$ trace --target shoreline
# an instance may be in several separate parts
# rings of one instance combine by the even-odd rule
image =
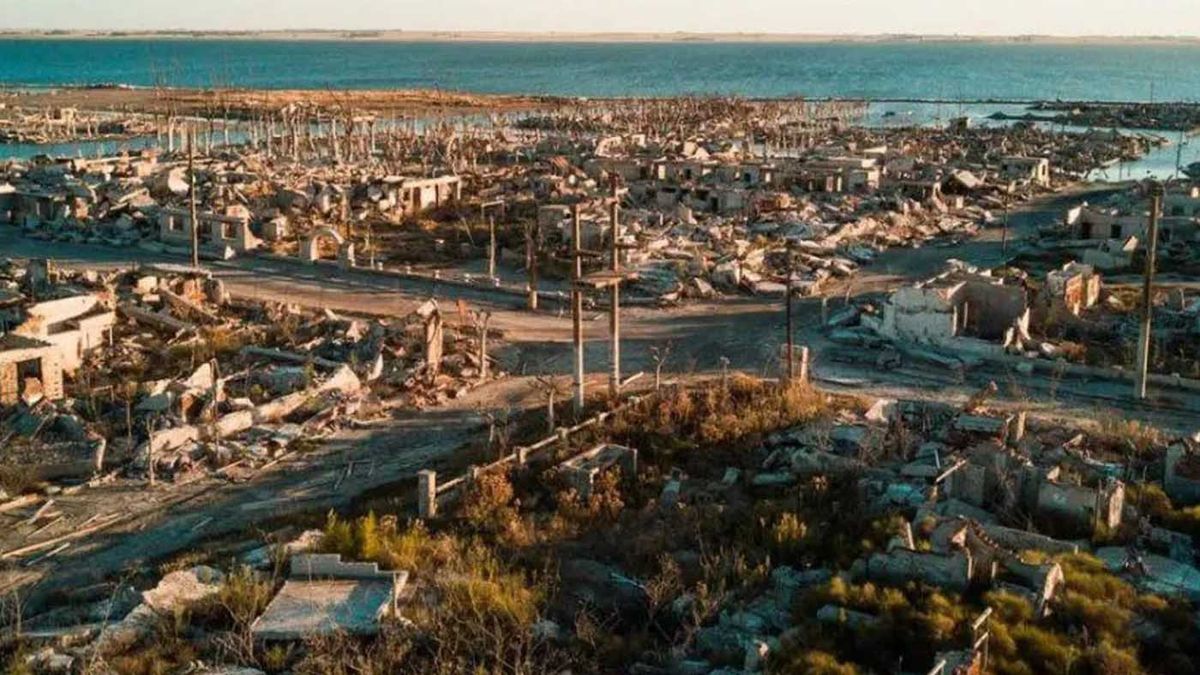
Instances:
[[[1165,36],[953,35],[774,33],[741,32],[715,33],[660,32],[570,32],[345,30],[264,30],[260,31],[106,30],[13,30],[0,32],[0,40],[88,40],[109,41],[132,40],[189,41],[296,41],[387,43],[585,43],[608,44],[636,43],[653,44],[840,44],[845,45],[908,44],[1054,45],[1074,46],[1200,46],[1200,36]]]
[[[1106,106],[1145,105],[1145,100],[975,97],[958,98],[910,96],[747,96],[711,94],[573,96],[566,94],[526,92],[507,93],[422,87],[346,89],[337,88],[257,87],[234,85],[226,87],[157,86],[102,82],[90,83],[30,84],[0,82],[0,100],[7,96],[7,103],[42,105],[53,99],[94,100],[103,104],[155,101],[166,95],[170,101],[200,108],[212,105],[217,99],[244,100],[263,99],[290,100],[334,97],[353,100],[357,104],[417,104],[430,106],[471,107],[495,105],[520,108],[540,104],[562,104],[580,100],[622,102],[634,100],[671,100],[717,98],[736,98],[753,102],[801,100],[812,102],[852,102],[935,105],[1005,105],[1034,106],[1044,104]],[[1200,106],[1194,101],[1165,99],[1155,102],[1163,105]],[[1005,116],[1010,120],[1021,120],[1023,116]]]

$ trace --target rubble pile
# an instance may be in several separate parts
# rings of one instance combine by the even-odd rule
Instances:
[[[1148,235],[1151,182],[1145,180],[1093,203],[1083,202],[1067,210],[1061,222],[1043,230],[1036,248],[1029,252],[1029,256],[1071,255],[1106,272],[1140,272]],[[1200,187],[1195,180],[1184,179],[1165,182],[1156,258],[1159,272],[1192,275],[1200,272],[1200,257],[1195,242],[1200,231]]]
[[[0,356],[0,436],[6,440],[3,464],[27,468],[25,480],[82,482],[109,470],[178,481],[234,466],[247,470],[269,463],[342,427],[383,416],[390,407],[427,407],[463,395],[468,388],[502,375],[496,367],[482,368],[479,330],[445,325],[435,301],[398,320],[355,318],[276,304],[232,300],[220,280],[205,272],[169,265],[149,266],[133,271],[103,273],[61,271],[42,259],[26,268],[7,262],[0,272],[5,289]]]
[[[864,414],[841,410],[828,425],[807,424],[772,434],[753,455],[759,465],[662,476],[662,496],[655,502],[659,520],[642,518],[637,529],[670,528],[675,517],[687,523],[719,505],[724,513],[757,503],[756,517],[769,521],[768,499],[788,500],[799,488],[803,504],[816,501],[835,484],[851,483],[855,499],[842,492],[837,505],[855,504],[862,517],[885,525],[879,544],[844,567],[828,563],[836,523],[803,521],[807,526],[778,546],[794,545],[804,554],[782,556],[792,564],[775,564],[761,580],[712,609],[687,646],[676,651],[661,672],[757,673],[815,625],[867,635],[891,619],[839,604],[812,605],[812,598],[827,598],[852,584],[952,594],[1002,591],[1028,600],[1035,621],[1044,621],[1061,610],[1067,579],[1060,561],[1091,552],[1113,572],[1137,587],[1188,602],[1200,600],[1200,577],[1193,548],[1172,544],[1191,535],[1168,530],[1157,517],[1130,503],[1125,480],[1162,460],[1162,445],[1137,461],[1099,435],[1029,421],[1024,414],[1001,413],[976,404],[967,409],[942,404],[884,399],[868,406]],[[667,625],[688,620],[701,601],[694,591],[654,602],[666,607]],[[1195,485],[1193,447],[1172,467]],[[687,570],[702,554],[672,550],[670,557]],[[617,591],[592,580],[586,593],[611,598]],[[605,574],[610,584],[628,574],[617,566]],[[656,581],[634,578],[629,586],[646,589]],[[977,660],[980,643],[965,652]],[[800,615],[797,608],[811,606],[812,615]]]
[[[342,630],[371,645],[383,644],[393,630],[418,640],[441,624],[426,622],[425,613],[454,612],[445,591],[480,575],[508,575],[516,597],[524,597],[519,563],[499,555],[481,570],[413,555],[415,551],[451,550],[461,540],[516,554],[528,551],[529,540],[497,538],[492,527],[510,517],[539,534],[537,566],[552,560],[553,582],[544,601],[506,636],[567,658],[596,659],[592,651],[575,651],[594,629],[586,617],[604,616],[606,634],[621,640],[641,637],[639,649],[604,657],[633,672],[738,675],[771,671],[813,652],[816,638],[821,651],[864,668],[884,667],[901,656],[919,673],[944,662],[965,673],[983,662],[1041,662],[993,636],[1013,625],[1068,641],[1093,619],[1080,613],[1081,594],[1098,582],[1116,590],[1095,602],[1135,604],[1127,620],[1151,640],[1169,631],[1181,639],[1197,630],[1191,621],[1173,624],[1154,607],[1191,608],[1200,598],[1200,575],[1190,534],[1171,525],[1190,522],[1180,506],[1200,502],[1196,442],[1185,439],[1156,442],[1136,455],[1108,436],[989,407],[981,398],[960,406],[927,401],[835,399],[825,413],[798,425],[786,424],[731,454],[696,448],[678,454],[679,428],[653,430],[639,423],[611,433],[638,436],[650,446],[570,444],[513,471],[507,483],[491,473],[472,476],[459,511],[402,529],[393,516],[343,525],[331,515],[325,530],[280,536],[283,545],[246,549],[228,571],[191,564],[148,581],[140,594],[124,587],[105,602],[79,603],[41,615],[28,625],[29,663],[136,653],[171,614],[229,592],[231,581],[254,584],[263,597],[242,620],[258,645],[285,645]],[[866,640],[909,633],[916,620],[936,622],[924,641],[887,640],[871,651],[856,647]],[[208,635],[185,631],[175,637],[207,654]],[[404,560],[417,569],[386,569],[380,560]],[[98,629],[88,621],[100,611],[112,616]],[[656,414],[670,399],[645,402],[650,415]],[[373,551],[361,559],[346,557],[344,550]],[[409,558],[394,557],[398,541]]]
[[[1112,133],[1056,133],[1029,125],[974,130],[967,124],[879,129],[860,126],[866,102],[754,101],[714,97],[659,100],[557,101],[530,113],[457,120],[393,118],[349,107],[290,104],[243,122],[239,140],[216,142],[216,130],[168,118],[164,151],[85,160],[41,158],[9,166],[0,178],[0,218],[41,239],[130,246],[187,255],[195,239],[203,257],[275,254],[310,262],[333,257],[341,266],[423,271],[476,284],[498,285],[508,271],[555,281],[567,277],[572,207],[581,208],[583,250],[606,251],[614,237],[610,211],[614,198],[621,211],[618,236],[635,297],[664,304],[727,293],[782,294],[790,283],[798,293],[816,293],[833,280],[849,277],[883,248],[958,242],[1002,221],[1001,212],[1028,198],[1067,186],[1093,169],[1146,152],[1149,140]],[[602,256],[588,258],[589,272],[605,266]]]
[[[28,108],[17,105],[10,106],[0,105],[0,143],[49,143],[80,140],[123,140],[145,135],[154,135],[156,128],[154,120],[144,115],[134,114],[85,112],[73,107],[60,107],[52,109]]]

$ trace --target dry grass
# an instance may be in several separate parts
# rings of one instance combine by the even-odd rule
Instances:
[[[1120,455],[1128,455],[1143,456],[1162,446],[1165,440],[1161,430],[1140,421],[1122,418],[1115,410],[1111,414],[1101,417],[1099,428],[1093,439],[1111,451]]]
[[[697,389],[677,388],[645,400],[617,418],[609,430],[613,437],[643,452],[647,459],[666,465],[681,455],[702,449],[706,451],[753,448],[770,432],[827,417],[833,408],[830,398],[807,385],[799,382],[783,386],[736,373],[725,382],[712,383]]]

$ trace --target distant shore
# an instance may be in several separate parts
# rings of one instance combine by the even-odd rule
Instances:
[[[547,43],[562,42],[595,43],[802,43],[810,44],[833,43],[888,44],[907,43],[1043,44],[1082,45],[1200,45],[1200,36],[1055,36],[1051,35],[997,36],[877,34],[730,33],[642,32],[536,32],[478,31],[405,31],[391,30],[369,31],[337,30],[219,31],[156,30],[152,31],[81,31],[64,30],[58,31],[0,30],[0,39],[85,39],[108,40],[135,39],[158,40],[263,40],[296,41],[399,42],[470,42]]]

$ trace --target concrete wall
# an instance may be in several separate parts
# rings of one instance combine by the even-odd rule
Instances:
[[[15,330],[14,334],[34,338],[50,345],[56,350],[61,368],[72,373],[79,367],[86,352],[100,346],[106,341],[107,332],[116,322],[115,312],[99,310],[99,300],[97,296],[88,294],[39,303],[28,308],[29,319]],[[91,316],[82,316],[91,312]]]
[[[980,525],[984,533],[998,544],[1008,549],[1016,551],[1036,550],[1052,554],[1079,553],[1079,546],[1072,542],[1060,540],[1036,533],[995,525]]]
[[[876,553],[867,558],[864,573],[865,577],[869,580],[882,582],[891,585],[902,585],[914,581],[959,591],[966,590],[970,582],[973,566],[969,553],[961,552],[951,555],[942,555],[902,549],[895,549],[887,554]]]
[[[1024,322],[1026,333],[1028,329],[1028,305],[1025,292],[1022,287],[1001,285],[983,281],[967,281],[954,296],[955,303],[961,307],[963,302],[967,304],[965,310],[966,318],[966,330],[974,336],[987,340],[1003,340],[1006,331],[1018,322]]]
[[[1118,481],[1099,490],[1070,484],[1063,484],[1046,481],[1039,487],[1037,497],[1037,507],[1040,514],[1059,518],[1083,531],[1090,531],[1095,522],[1110,528],[1119,526],[1124,500],[1124,486]]]
[[[1164,490],[1176,505],[1185,506],[1200,504],[1200,479],[1194,479],[1183,476],[1178,473],[1178,465],[1186,457],[1186,450],[1181,446],[1173,446],[1167,450],[1165,461],[1164,480]]]
[[[261,241],[251,233],[248,220],[239,220],[215,219],[209,221],[210,241],[230,247],[239,252],[249,251],[257,248],[261,245]]]
[[[99,298],[92,294],[83,294],[34,304],[26,308],[26,312],[31,320],[14,330],[16,334],[40,338],[44,337],[50,333],[52,328],[62,323],[81,316],[93,310],[99,303]]]
[[[2,360],[4,354],[0,352],[0,405],[6,406],[11,405],[15,405],[19,400],[18,370],[16,361],[6,361]]]
[[[158,213],[159,237],[161,241],[175,243],[190,243],[192,235],[192,226],[190,214],[173,209],[163,209]]]
[[[906,287],[897,290],[885,305],[881,333],[886,337],[899,340],[926,343],[940,343],[955,337],[958,320],[957,313],[949,297],[955,290],[912,287]]]

